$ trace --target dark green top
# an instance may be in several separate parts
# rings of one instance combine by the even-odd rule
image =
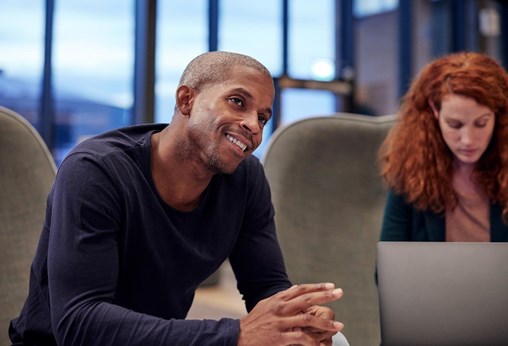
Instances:
[[[417,209],[405,200],[404,196],[395,194],[393,191],[388,191],[381,232],[381,241],[445,241],[445,214],[437,214],[428,210],[422,211]],[[498,204],[490,204],[490,237],[492,242],[508,242],[508,225],[502,222],[502,207]]]

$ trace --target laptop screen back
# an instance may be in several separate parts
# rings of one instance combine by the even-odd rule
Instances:
[[[382,346],[408,345],[508,345],[508,243],[459,243],[437,242],[379,242],[377,260]]]

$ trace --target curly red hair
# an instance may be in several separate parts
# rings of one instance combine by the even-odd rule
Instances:
[[[391,130],[381,147],[379,153],[379,160],[382,176],[386,184],[398,194],[403,194],[408,202],[413,203],[418,210],[431,210],[436,213],[443,213],[448,206],[452,208],[457,205],[457,197],[452,187],[453,167],[453,155],[443,140],[437,119],[434,115],[431,104],[439,111],[444,95],[454,94],[472,98],[479,104],[487,107],[495,113],[494,132],[490,143],[474,170],[474,176],[478,183],[485,188],[486,193],[490,200],[502,206],[504,222],[508,221],[508,74],[495,60],[483,54],[470,52],[462,52],[448,55],[437,59],[427,65],[413,81],[409,90],[403,98],[397,123]]]

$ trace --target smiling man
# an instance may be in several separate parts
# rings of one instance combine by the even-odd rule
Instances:
[[[225,52],[209,52],[196,57],[184,71],[177,89],[175,113],[170,124],[146,124],[115,130],[80,143],[63,162],[48,198],[47,214],[31,272],[29,296],[19,317],[11,322],[10,334],[13,345],[292,345],[331,345],[333,335],[342,329],[342,323],[335,321],[333,311],[320,305],[340,298],[343,292],[330,283],[292,285],[288,279],[275,232],[270,191],[261,164],[251,153],[261,144],[263,127],[271,117],[274,88],[271,75],[263,65],[248,56]],[[230,262],[249,313],[241,319],[185,320],[198,285],[216,270],[227,258]]]

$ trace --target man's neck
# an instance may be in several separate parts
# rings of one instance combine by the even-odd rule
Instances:
[[[209,172],[204,172],[195,166],[194,162],[188,160],[184,160],[177,154],[177,150],[172,144],[172,142],[165,142],[164,132],[169,129],[165,129],[163,132],[154,134],[151,140],[151,167],[152,177],[156,188],[160,196],[167,204],[175,209],[182,211],[190,211],[194,209],[198,206],[204,191],[210,182],[213,175]]]

